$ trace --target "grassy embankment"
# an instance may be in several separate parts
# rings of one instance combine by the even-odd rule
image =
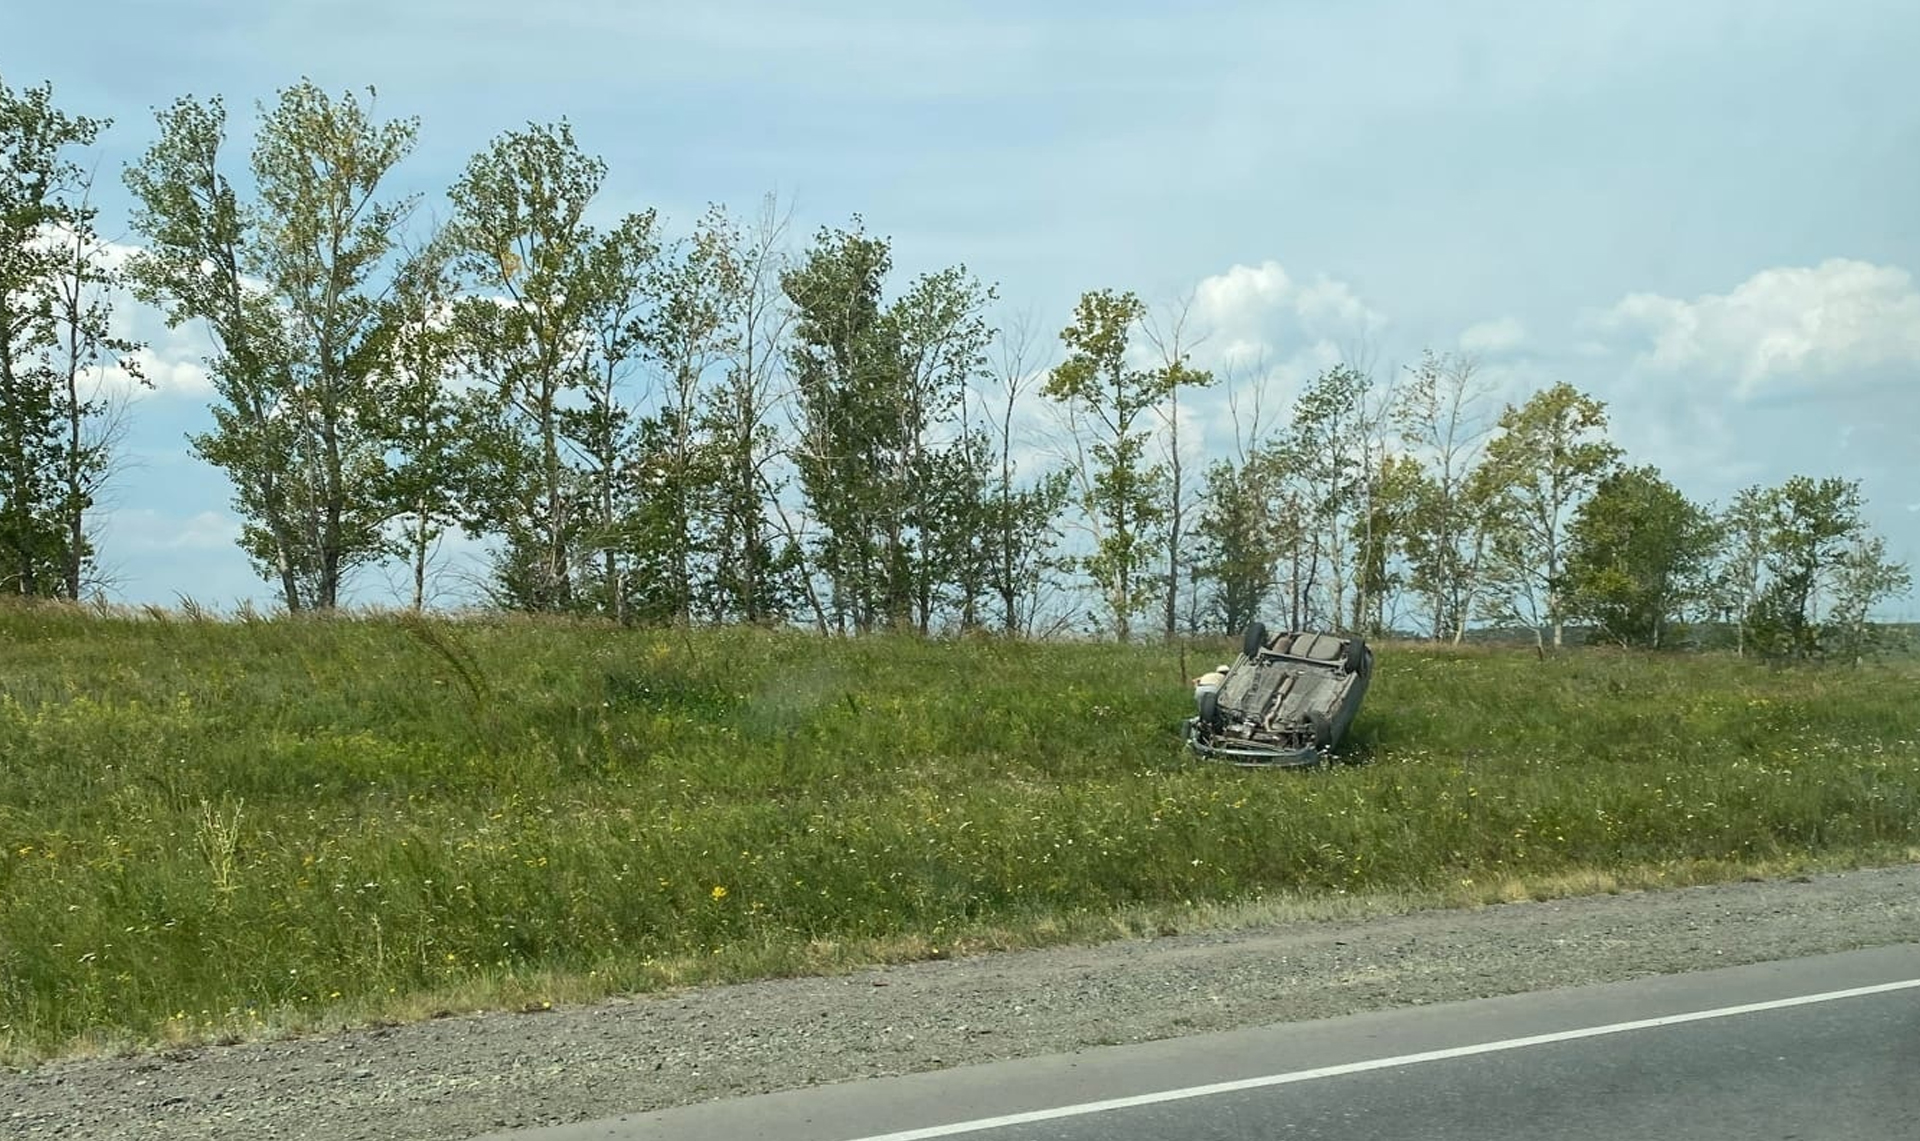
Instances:
[[[1173,647],[842,641],[747,631],[669,633],[507,620],[424,624],[393,619],[219,622],[0,609],[0,1059],[226,1037],[480,1006],[520,1008],[617,992],[1242,919],[1465,903],[1920,858],[1920,664],[1781,672],[1723,657],[1652,657],[1588,651],[1540,662],[1529,653],[1387,647],[1346,755],[1370,763],[1309,774],[1230,770],[1183,758],[1174,733],[1191,702]]]

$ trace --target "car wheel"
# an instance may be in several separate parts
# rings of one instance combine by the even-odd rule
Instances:
[[[1198,720],[1201,726],[1208,729],[1216,728],[1219,719],[1218,708],[1218,697],[1217,692],[1210,690],[1201,694],[1198,699]]]
[[[1250,660],[1256,658],[1260,650],[1267,644],[1267,630],[1262,622],[1255,621],[1246,628],[1243,637],[1243,655]]]
[[[1343,662],[1343,669],[1345,673],[1353,674],[1361,672],[1364,665],[1367,652],[1366,646],[1363,639],[1356,637],[1349,641]]]
[[[1316,749],[1326,749],[1332,744],[1332,732],[1331,723],[1325,715],[1317,710],[1310,710],[1305,713],[1305,719],[1310,727]]]

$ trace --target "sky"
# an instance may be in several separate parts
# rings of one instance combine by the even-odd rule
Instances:
[[[1359,350],[1382,376],[1416,361],[1423,348],[1473,352],[1505,400],[1563,380],[1607,402],[1615,442],[1703,502],[1798,474],[1858,479],[1892,555],[1920,566],[1920,67],[1920,6],[1901,0],[1308,2],[794,3],[448,2],[121,0],[79,8],[20,4],[0,41],[0,78],[14,89],[49,81],[63,110],[114,119],[93,154],[107,233],[131,242],[119,174],[154,138],[152,111],[183,94],[224,96],[241,154],[258,103],[305,76],[331,91],[374,87],[382,114],[420,117],[420,144],[395,178],[435,213],[467,159],[501,131],[566,117],[583,147],[607,160],[604,216],[652,206],[683,229],[712,201],[749,214],[770,191],[791,208],[796,238],[858,216],[892,242],[900,277],[960,262],[998,289],[1003,320],[1025,315],[1050,346],[1082,290],[1130,288],[1158,307],[1189,298],[1203,366],[1258,360],[1280,403],[1324,363]],[[201,335],[134,312],[154,386],[129,408],[126,470],[102,522],[101,557],[121,602],[270,603],[273,593],[232,543],[239,526],[224,476],[189,453],[185,437],[210,425]],[[1222,392],[1194,402],[1188,445],[1215,452],[1232,444]],[[357,580],[355,598],[379,602],[391,588],[378,571]]]

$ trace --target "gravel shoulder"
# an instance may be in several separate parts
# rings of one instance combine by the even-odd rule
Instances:
[[[1920,940],[1920,864],[1821,876],[1411,914],[1359,922],[1315,922],[912,964],[834,977],[771,981],[524,1014],[484,1014],[331,1036],[168,1052],[164,1055],[55,1062],[24,1071],[0,1071],[0,1138],[466,1138],[500,1129],[584,1120],[723,1097],[1402,1005],[1452,1001]]]

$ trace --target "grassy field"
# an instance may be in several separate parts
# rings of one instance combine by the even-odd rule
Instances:
[[[1240,771],[1185,759],[1176,732],[1191,703],[1178,648],[875,639],[847,642],[760,631],[656,632],[513,620],[202,621],[0,609],[0,1056],[17,1061],[69,1052],[239,1036],[472,1007],[525,1008],[616,992],[1185,926],[1211,915],[1459,903],[1914,858],[1920,853],[1920,664],[1781,672],[1723,657],[1653,657],[1590,650],[1540,662],[1530,653],[1387,646],[1342,766],[1316,773]],[[1224,652],[1226,641],[1190,652],[1191,674]]]

